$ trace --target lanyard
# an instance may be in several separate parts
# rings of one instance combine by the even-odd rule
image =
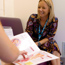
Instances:
[[[40,29],[40,24],[39,26],[38,37],[38,41],[39,41],[43,33],[48,21],[48,19],[47,19],[45,24],[42,30],[42,33]]]

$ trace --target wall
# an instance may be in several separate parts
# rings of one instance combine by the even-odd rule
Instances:
[[[3,0],[5,1],[4,3],[5,5],[4,6],[5,10],[4,8],[5,12],[5,14],[4,12],[5,16],[10,17],[14,17],[14,0]]]
[[[57,41],[61,51],[61,53],[63,49],[62,48],[62,42],[65,42],[65,6],[64,8],[65,4],[65,0],[53,0],[55,12],[56,17],[58,17],[58,28],[55,38]]]
[[[3,0],[0,0],[0,16],[3,16]]]
[[[26,24],[29,17],[32,13],[37,13],[37,8],[38,0],[21,0],[17,1],[19,0],[14,0],[14,11],[15,17],[17,17],[21,19],[23,23],[24,30],[25,30]]]
[[[0,0],[0,16],[10,17],[14,17],[14,0]]]

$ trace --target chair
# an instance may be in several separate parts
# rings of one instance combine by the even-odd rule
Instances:
[[[14,18],[4,17],[0,17],[1,22],[3,26],[10,26],[13,30],[13,34],[16,35],[22,33],[23,33],[23,28],[21,20],[18,18]]]

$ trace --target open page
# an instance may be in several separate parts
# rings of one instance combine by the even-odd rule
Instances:
[[[14,36],[13,33],[13,29],[9,26],[3,26],[5,32],[10,39],[12,36]]]
[[[11,40],[13,44],[15,44],[20,51],[24,50],[27,51],[28,55],[27,53],[26,59],[22,59],[24,58],[21,56],[19,56],[17,61],[13,62],[15,65],[33,65],[37,64],[51,60],[59,58],[45,51],[40,50],[35,43],[28,34],[29,33],[23,32],[25,33],[19,34],[17,35],[12,37]]]
[[[20,51],[25,50],[28,52],[28,56],[29,55],[33,53],[35,53],[35,52],[40,50],[35,43],[28,34],[29,33],[24,32],[26,33],[19,34],[15,36],[12,37],[11,40],[13,44],[15,44]]]

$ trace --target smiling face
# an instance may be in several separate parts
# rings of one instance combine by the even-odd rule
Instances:
[[[48,17],[50,11],[49,7],[46,3],[45,1],[40,1],[38,5],[38,12],[39,16],[43,18],[44,17]]]

